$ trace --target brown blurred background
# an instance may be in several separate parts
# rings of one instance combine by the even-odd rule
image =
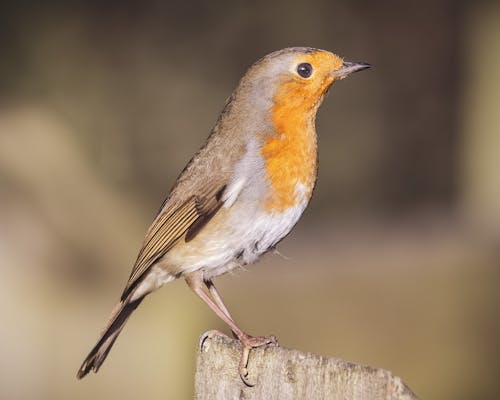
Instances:
[[[89,1],[48,6],[33,2],[1,2],[0,22],[0,398],[5,399],[168,399],[191,398],[197,336],[212,327],[228,331],[182,282],[173,283],[146,300],[128,324],[99,374],[77,382],[74,373],[96,338],[125,283],[145,231],[180,170],[205,139],[227,97],[248,65],[268,52],[295,44],[331,49],[350,60],[371,62],[376,67],[335,85],[319,113],[320,175],[313,202],[294,232],[278,249],[287,258],[272,254],[250,269],[217,280],[227,303],[243,327],[253,334],[276,334],[283,346],[334,356],[390,370],[402,377],[422,399],[498,398],[500,387],[500,306],[500,150],[500,2],[484,1],[421,0],[416,2],[316,1],[138,2],[102,3]]]

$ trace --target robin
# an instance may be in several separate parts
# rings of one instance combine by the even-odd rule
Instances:
[[[190,288],[227,324],[242,344],[242,353],[239,366],[240,377],[247,385],[247,365],[249,352],[252,348],[276,342],[275,337],[253,337],[241,330],[224,304],[213,282],[214,278],[236,268],[253,263],[263,254],[272,249],[287,235],[303,213],[311,197],[317,176],[317,143],[315,127],[316,112],[331,85],[353,73],[371,67],[367,63],[349,62],[330,52],[312,48],[294,47],[280,50],[265,56],[249,68],[228,100],[205,144],[185,167],[148,231],[123,293],[99,339],[78,370],[77,377],[82,378],[91,370],[97,372],[129,317],[146,295],[179,278],[184,278]]]

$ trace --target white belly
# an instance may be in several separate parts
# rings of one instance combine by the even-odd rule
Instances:
[[[235,205],[226,215],[230,218],[224,218],[224,213],[218,215],[191,241],[186,243],[182,241],[171,249],[163,258],[153,265],[148,274],[135,291],[132,299],[138,298],[159,288],[165,284],[185,275],[200,269],[204,271],[204,277],[208,279],[221,275],[235,268],[255,262],[260,256],[274,246],[289,233],[300,217],[309,202],[306,200],[283,212],[271,214],[244,206],[239,207]],[[217,221],[217,216],[225,222]]]
[[[269,250],[288,234],[300,217],[309,202],[305,200],[295,206],[290,208],[283,212],[267,213],[260,207],[250,207],[246,204],[235,204],[231,209],[216,216],[192,241],[185,243],[180,243],[169,252],[159,264],[162,269],[166,269],[171,274],[181,276],[197,270],[203,269],[207,278],[215,277],[237,267],[255,262],[259,256]]]

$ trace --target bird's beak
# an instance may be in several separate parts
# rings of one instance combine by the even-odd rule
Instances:
[[[343,79],[353,73],[356,72],[372,67],[370,64],[362,62],[354,62],[344,61],[341,68],[333,72],[334,77],[338,80]]]

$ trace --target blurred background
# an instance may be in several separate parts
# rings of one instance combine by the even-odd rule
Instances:
[[[499,1],[422,0],[418,1],[231,1],[171,2],[156,1],[109,3],[90,1],[53,4],[3,1],[0,12],[0,296],[0,399],[66,399],[111,398],[192,399],[197,336],[208,329],[228,330],[182,282],[172,283],[146,300],[128,324],[99,374],[77,382],[74,374],[99,333],[124,286],[146,230],[181,169],[205,139],[225,101],[248,66],[266,53],[288,46],[310,46],[333,50],[347,59],[372,63],[376,67],[335,85],[319,112],[320,176],[313,201],[292,235],[278,247],[283,256],[270,254],[261,263],[217,280],[219,288],[237,320],[250,334],[277,334],[282,346],[328,355],[394,371],[423,399],[497,399],[500,388],[500,187],[500,7]]]

